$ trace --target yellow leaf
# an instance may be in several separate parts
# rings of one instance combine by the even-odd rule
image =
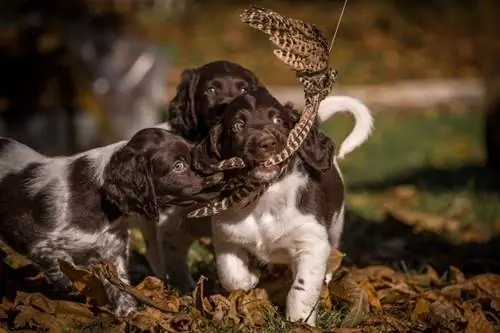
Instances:
[[[362,282],[360,286],[363,290],[367,296],[369,304],[375,311],[380,312],[382,311],[382,307],[376,291],[372,284],[367,280],[366,280]]]
[[[421,298],[416,303],[410,317],[413,322],[417,321],[421,315],[427,312],[428,311],[431,304],[430,302],[426,300]]]
[[[339,269],[340,267],[345,254],[341,252],[337,249],[332,249],[329,256],[327,264],[327,273],[333,273]]]

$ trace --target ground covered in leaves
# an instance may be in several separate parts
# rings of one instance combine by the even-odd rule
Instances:
[[[194,246],[190,254],[193,271],[203,276],[192,294],[179,294],[148,274],[142,253],[140,237],[135,233],[132,273],[134,287],[120,286],[135,296],[141,305],[137,313],[126,318],[114,318],[107,308],[107,299],[103,296],[102,287],[95,277],[96,271],[103,272],[115,284],[113,269],[106,265],[76,270],[61,263],[80,295],[68,297],[51,293],[36,268],[21,257],[2,247],[0,273],[0,332],[157,332],[472,332],[494,332],[500,330],[500,246],[500,221],[499,178],[481,166],[484,160],[481,143],[482,118],[477,112],[455,114],[425,110],[418,114],[381,114],[376,116],[376,131],[367,143],[347,157],[341,165],[349,185],[347,222],[344,234],[342,252],[333,252],[329,263],[336,272],[331,283],[323,288],[319,305],[318,328],[311,328],[299,323],[291,324],[283,320],[283,302],[291,280],[289,272],[280,266],[267,269],[258,288],[249,292],[223,293],[217,283],[211,255],[208,249],[209,239],[204,239]],[[323,128],[339,143],[351,125],[349,118],[340,118]]]

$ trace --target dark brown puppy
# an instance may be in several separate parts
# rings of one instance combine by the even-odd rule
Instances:
[[[168,121],[175,132],[192,141],[201,141],[207,134],[212,125],[216,123],[221,112],[220,105],[226,103],[234,97],[246,92],[251,91],[263,86],[256,77],[253,72],[235,63],[223,60],[208,63],[198,68],[185,70],[181,76],[181,82],[177,88],[177,93],[172,100],[169,106],[168,113]]]

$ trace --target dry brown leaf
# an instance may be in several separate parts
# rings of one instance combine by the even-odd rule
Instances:
[[[379,290],[377,291],[377,295],[382,305],[383,304],[389,305],[393,304],[400,303],[407,300],[408,299],[408,295],[403,293],[397,292],[396,292],[390,288],[386,288],[386,289]]]
[[[373,310],[377,312],[382,312],[382,307],[376,291],[372,284],[367,280],[364,280],[360,285],[361,289],[362,288],[366,295],[368,299],[368,301]]]
[[[429,265],[427,265],[426,268],[426,274],[429,279],[431,282],[432,283],[437,286],[441,286],[443,283],[443,282],[433,267]]]
[[[402,321],[392,316],[388,315],[376,315],[366,318],[362,325],[376,326],[378,332],[407,332],[408,328],[406,324]]]
[[[458,330],[466,321],[460,312],[453,303],[443,299],[434,302],[429,306],[429,310],[426,314],[426,321],[432,325],[436,325],[445,328],[449,330],[454,331]]]
[[[64,327],[54,316],[29,306],[19,305],[16,310],[20,311],[16,316],[14,320],[14,326],[17,328],[36,328],[40,330],[48,330],[52,333],[57,333],[62,332]]]
[[[264,322],[264,313],[267,311],[273,311],[274,307],[269,301],[265,290],[259,288],[251,290],[242,296],[238,301],[238,312],[243,316],[245,324],[255,326],[261,326]]]
[[[467,320],[467,326],[464,333],[494,333],[495,330],[492,324],[488,321],[483,312],[480,306],[472,306],[471,304],[467,304],[464,308],[464,315]]]
[[[16,308],[20,305],[28,306],[29,307],[33,307],[43,312],[50,314],[55,314],[57,309],[57,305],[56,301],[51,300],[47,298],[47,297],[40,293],[32,293],[34,294],[18,291],[14,302],[14,306]]]
[[[205,315],[212,315],[214,310],[214,308],[206,298],[205,299],[204,292],[204,281],[208,279],[207,278],[201,275],[197,282],[196,286],[192,293],[192,296],[195,308],[202,312]]]
[[[319,303],[320,307],[321,308],[328,311],[331,311],[333,307],[332,304],[332,300],[331,302],[329,291],[327,286],[323,286],[320,293],[320,299]]]
[[[372,282],[376,280],[384,280],[393,282],[397,281],[402,280],[401,274],[390,268],[386,266],[380,265],[372,265],[360,269],[352,270],[358,274],[363,275],[369,278]]]
[[[136,286],[136,289],[140,291],[144,297],[146,297],[157,303],[162,304],[164,308],[171,312],[179,312],[182,301],[180,297],[173,293],[165,293],[165,287],[163,282],[159,279],[155,277],[147,276],[141,283]]]
[[[482,274],[471,278],[467,280],[490,297],[492,301],[500,302],[500,275],[489,273],[485,273],[487,274]]]
[[[410,317],[413,322],[414,322],[421,319],[420,318],[421,316],[428,312],[430,307],[431,303],[425,299],[421,298],[416,302]]]
[[[96,301],[97,305],[102,306],[110,304],[110,301],[99,277],[95,274],[89,269],[84,269],[80,267],[76,267],[70,263],[63,260],[59,260],[60,267],[64,274],[72,281],[74,286],[77,291],[86,296]]]
[[[142,332],[149,331],[154,332],[157,327],[166,325],[172,316],[164,313],[155,308],[147,307],[141,311],[136,311],[127,322],[134,326]]]
[[[465,282],[466,279],[463,273],[457,268],[453,266],[450,266],[449,268],[449,272],[450,282],[454,284],[459,284]]]
[[[345,254],[340,251],[337,249],[332,249],[329,256],[327,264],[327,268],[326,272],[329,273],[333,273],[337,271],[340,267]]]
[[[350,273],[345,273],[340,278],[330,281],[328,288],[331,296],[339,301],[347,303],[349,310],[342,324],[342,327],[353,327],[360,323],[365,317],[369,313],[370,305],[367,294],[366,293],[353,278]]]

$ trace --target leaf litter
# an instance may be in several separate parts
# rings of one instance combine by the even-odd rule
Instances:
[[[342,332],[346,333],[363,332],[495,332],[500,330],[500,274],[486,273],[469,276],[456,266],[449,266],[444,271],[427,264],[418,272],[403,272],[387,265],[373,264],[358,267],[349,264],[350,258],[338,250],[331,251],[327,270],[334,275],[329,284],[322,289],[319,305],[320,318],[335,318],[329,321],[320,320],[316,329],[302,323],[288,323],[282,319],[286,293],[292,282],[292,276],[287,269],[277,266],[263,272],[262,283],[257,288],[247,292],[241,291],[220,294],[206,289],[207,278],[201,277],[192,293],[188,295],[167,288],[161,280],[149,275],[135,286],[123,284],[117,278],[115,268],[109,263],[105,262],[89,267],[76,267],[63,261],[60,262],[61,268],[74,284],[77,295],[65,297],[51,293],[40,272],[24,259],[14,253],[6,251],[2,245],[0,255],[2,262],[0,270],[0,290],[2,298],[0,305],[0,331],[17,332],[40,331],[53,333],[66,332],[228,332],[282,332],[291,333]],[[109,309],[109,303],[99,277],[104,277],[112,284],[136,298],[139,304],[138,311],[124,318],[115,318]]]

